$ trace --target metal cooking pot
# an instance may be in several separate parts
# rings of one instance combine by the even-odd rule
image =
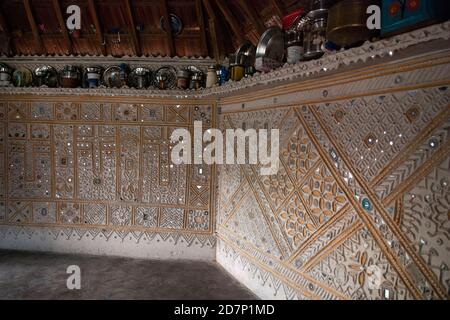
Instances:
[[[143,89],[148,87],[150,83],[150,80],[151,72],[148,68],[138,67],[134,69],[133,69],[129,77],[129,82],[131,86],[136,88],[139,89]]]
[[[34,70],[34,76],[35,84],[39,87],[44,85],[50,87],[57,87],[58,85],[58,73],[54,67],[50,66],[41,66],[43,67],[39,67]]]
[[[6,86],[10,84],[12,71],[13,71],[9,66],[3,63],[0,63],[0,86],[6,85]]]
[[[98,66],[90,66],[85,68],[83,79],[83,87],[93,88],[97,88],[99,86],[102,72],[103,68]]]
[[[327,39],[333,43],[341,47],[350,47],[359,45],[368,40],[378,35],[379,31],[368,29],[366,24],[368,16],[366,12],[368,6],[373,5],[379,5],[380,1],[374,0],[344,0],[340,1],[330,8],[328,16],[327,35]]]
[[[328,14],[326,10],[320,10],[320,12],[315,12],[310,21],[306,26],[304,36],[304,58],[305,60],[320,58],[324,54],[323,47],[326,41],[326,37],[327,17]]]
[[[79,67],[75,66],[67,65],[61,70],[60,75],[60,82],[62,87],[65,88],[74,88],[78,86],[79,86],[81,79],[81,72]]]

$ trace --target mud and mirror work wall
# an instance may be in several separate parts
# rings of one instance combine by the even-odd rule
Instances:
[[[175,128],[191,128],[194,120],[202,120],[205,126],[214,126],[215,104],[178,103],[171,101],[141,101],[121,99],[108,102],[101,98],[34,98],[24,99],[9,97],[0,101],[0,162],[0,202],[0,247],[8,248],[93,253],[144,257],[213,259],[215,254],[213,197],[211,190],[213,183],[212,167],[201,165],[173,165],[169,158],[172,146],[169,137]]]
[[[408,74],[387,76],[383,79],[374,78],[360,83],[305,90],[284,106],[281,95],[262,101],[254,94],[252,102],[223,104],[220,119],[222,129],[233,128],[280,129],[280,171],[274,176],[261,176],[257,166],[222,166],[219,170],[218,216],[217,221],[218,242],[217,261],[262,298],[279,299],[448,299],[450,283],[450,156],[450,91],[447,78],[444,85],[432,85],[427,70],[422,70]],[[369,94],[373,88],[384,93]],[[272,108],[267,101],[279,104]],[[318,102],[302,104],[301,100]]]

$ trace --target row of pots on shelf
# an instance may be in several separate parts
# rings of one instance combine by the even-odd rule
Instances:
[[[32,71],[24,67],[20,67],[14,70],[6,64],[0,62],[0,86],[28,87],[33,86],[39,87],[44,86],[50,87],[75,88],[79,87],[86,88],[96,88],[100,86],[104,86],[112,88],[120,88],[126,86],[132,87],[137,89],[156,88],[161,90],[178,88],[184,90],[188,89],[197,90],[204,87],[209,88],[218,85],[222,85],[229,80],[241,79],[240,75],[236,75],[232,68],[229,69],[224,66],[218,65],[213,65],[209,67],[206,74],[196,67],[192,66],[178,70],[171,66],[164,66],[154,71],[144,67],[137,67],[132,70],[125,64],[107,67],[106,69],[100,66],[91,66],[82,68],[74,65],[67,65],[58,72],[53,66],[41,66]],[[254,70],[251,68],[246,70],[242,69],[242,76],[254,74]]]
[[[301,9],[283,18],[283,29],[274,25],[267,29],[261,36],[256,47],[248,42],[244,42],[235,53],[229,56],[231,77],[235,81],[239,81],[244,75],[246,69],[251,68],[259,72],[269,72],[280,67],[285,63],[292,64],[320,58],[327,52],[334,51],[340,47],[347,47],[359,44],[371,38],[375,33],[367,29],[365,21],[366,17],[366,9],[365,5],[378,2],[378,0],[345,0],[341,1],[333,0],[311,0],[309,10]],[[348,21],[342,21],[344,12],[349,10],[352,15],[351,28],[346,29]],[[327,23],[330,15],[332,24]],[[334,3],[338,3],[333,11]],[[333,10],[329,16],[329,8]],[[339,27],[344,27],[344,31]]]
[[[230,69],[246,68],[253,65],[258,72],[268,72],[282,66],[285,62],[292,64],[320,58],[325,54],[362,45],[365,41],[369,41],[397,34],[439,21],[444,21],[450,18],[450,12],[447,0],[402,1],[403,5],[398,1],[394,0],[311,0],[308,7],[302,8],[290,14],[283,18],[283,29],[276,26],[269,27],[262,35],[256,47],[248,43],[243,43],[236,52],[230,56]],[[368,8],[375,6],[381,7],[381,14],[383,18],[381,22],[381,30],[369,28],[368,23],[374,19],[369,19]]]

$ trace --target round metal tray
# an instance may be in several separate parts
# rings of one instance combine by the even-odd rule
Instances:
[[[284,38],[282,30],[278,27],[271,27],[263,33],[257,47],[256,52],[256,58],[268,58],[277,61],[281,63],[284,57]]]

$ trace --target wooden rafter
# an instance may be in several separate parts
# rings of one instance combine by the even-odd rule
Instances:
[[[280,18],[281,20],[284,16],[284,10],[281,4],[278,0],[271,0],[271,2],[277,14]]]
[[[134,54],[137,56],[141,56],[141,51],[139,39],[136,32],[136,26],[134,20],[133,14],[132,12],[130,0],[123,0],[125,6],[129,27],[129,33],[131,37]]]
[[[3,11],[0,6],[0,26],[1,30],[4,34],[5,38],[6,38],[7,52],[8,55],[14,55],[14,53],[12,43],[12,39],[11,32],[8,25],[7,24],[5,18],[3,14]]]
[[[172,30],[172,26],[170,16],[168,10],[167,0],[162,0],[161,6],[164,19],[166,22],[167,43],[168,47],[169,55],[172,57],[176,55],[176,53],[174,39]]]
[[[33,15],[30,3],[30,0],[23,0],[24,7],[26,12],[27,18],[31,28],[36,47],[36,52],[39,54],[43,54],[44,50],[42,39],[39,33],[35,19]]]
[[[106,46],[104,43],[104,39],[102,30],[97,13],[96,7],[94,1],[95,0],[88,0],[88,6],[91,17],[94,23],[94,24],[96,31],[96,35],[99,46],[102,53],[105,57],[107,55],[106,50]]]
[[[248,0],[239,0],[239,4],[252,24],[256,30],[258,34],[258,36],[262,35],[266,28],[261,20],[258,16],[257,12],[252,8],[248,5]]]
[[[203,3],[206,9],[207,15],[208,15],[209,27],[210,34],[214,57],[217,62],[221,62],[220,61],[223,57],[221,49],[223,47],[223,43],[224,42],[220,41],[219,34],[217,28],[217,22],[214,10],[213,10],[211,5],[210,0],[203,0]]]
[[[216,2],[220,10],[236,36],[239,43],[241,43],[245,41],[245,36],[239,24],[234,16],[230,10],[227,4],[224,0],[217,0]]]
[[[204,57],[209,55],[207,42],[206,35],[205,24],[203,12],[202,1],[200,0],[195,0],[195,4],[196,8],[198,22],[200,31],[201,41],[201,55]]]
[[[65,42],[68,50],[68,54],[72,54],[73,52],[72,46],[72,42],[66,27],[65,21],[63,17],[59,0],[52,0],[53,8],[55,13]]]

